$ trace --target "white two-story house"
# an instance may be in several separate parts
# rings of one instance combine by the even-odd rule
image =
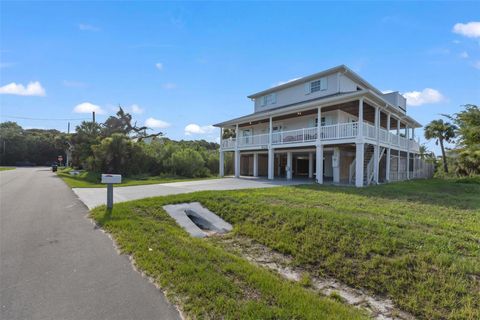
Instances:
[[[224,152],[234,152],[234,172],[236,177],[245,176],[265,176],[269,179],[281,178],[292,179],[298,177],[315,179],[319,183],[329,182],[341,184],[353,184],[359,187],[373,183],[380,183],[428,176],[432,174],[432,168],[418,157],[419,145],[415,140],[415,129],[422,126],[407,114],[405,98],[397,92],[384,94],[347,67],[343,65],[311,75],[253,94],[247,97],[254,101],[254,113],[216,124],[221,130],[220,165],[220,176],[224,175]],[[233,129],[234,135],[226,138],[225,129]]]

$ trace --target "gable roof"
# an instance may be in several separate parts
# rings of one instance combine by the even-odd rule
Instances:
[[[298,79],[276,86],[270,88],[253,94],[248,96],[248,98],[253,99],[271,93],[291,87],[296,85],[301,84],[332,74],[339,72],[346,75],[356,82],[363,86],[367,89],[369,89],[382,96],[382,92],[380,91],[364,79],[359,75],[345,65],[341,65],[337,66],[317,73],[302,77]]]

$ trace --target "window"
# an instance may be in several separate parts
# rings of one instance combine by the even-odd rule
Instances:
[[[315,92],[327,90],[327,80],[325,77],[308,83],[307,82],[305,88],[306,94],[314,93]]]
[[[262,97],[261,98],[261,106],[264,106],[274,104],[276,103],[276,94],[274,93],[266,95]]]

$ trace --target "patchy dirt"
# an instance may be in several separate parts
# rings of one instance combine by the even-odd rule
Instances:
[[[367,311],[374,319],[385,320],[392,319],[411,320],[416,318],[414,316],[397,309],[390,299],[371,295],[361,290],[349,287],[333,278],[311,276],[303,269],[292,265],[292,258],[277,252],[248,238],[231,235],[223,235],[223,236],[209,238],[214,242],[219,244],[227,250],[242,256],[251,262],[258,265],[275,271],[285,278],[296,282],[303,281],[305,277],[309,278],[309,284],[310,288],[324,295],[341,300],[346,303]]]

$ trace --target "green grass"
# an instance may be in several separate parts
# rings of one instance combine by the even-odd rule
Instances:
[[[208,296],[201,302],[215,318],[221,313],[214,306],[219,302],[211,294],[207,279],[191,279],[189,271],[201,272],[215,270],[222,284],[218,299],[223,299],[223,289],[227,287],[241,295],[246,280],[237,281],[237,273],[247,273],[253,268],[239,259],[231,257],[205,241],[186,238],[165,214],[161,206],[167,203],[198,201],[233,224],[235,234],[248,237],[280,252],[291,255],[295,264],[303,267],[313,276],[330,275],[351,286],[366,289],[373,293],[390,297],[398,307],[423,319],[480,319],[480,183],[474,179],[433,179],[392,184],[361,189],[313,185],[249,190],[204,192],[140,200],[118,205],[110,218],[104,218],[103,209],[95,209],[94,217],[105,224],[126,251],[134,255],[142,269],[146,270],[171,291],[187,299],[187,305],[192,305],[193,314],[202,315],[203,307],[190,300],[201,292]],[[269,275],[263,271],[257,275],[260,282]],[[147,253],[145,247],[153,245],[155,254]],[[235,269],[231,275],[224,268],[226,264]]]
[[[16,168],[14,167],[0,167],[0,171],[14,170]]]
[[[57,170],[57,175],[63,179],[71,188],[99,188],[106,187],[106,185],[101,183],[101,174],[85,171],[84,171],[77,175],[73,176],[68,173],[73,169],[69,168]],[[114,185],[119,187],[128,186],[155,184],[185,181],[212,179],[217,177],[195,178],[188,178],[176,176],[159,176],[137,175],[136,176],[122,177],[122,183]]]
[[[138,267],[160,284],[170,300],[179,305],[188,318],[199,319],[368,319],[365,315],[357,310],[327,297],[323,297],[310,290],[304,288],[299,284],[288,281],[269,271],[253,265],[243,258],[227,252],[209,240],[192,238],[165,213],[161,207],[174,199],[167,198],[154,198],[133,202],[116,204],[112,212],[106,211],[104,206],[94,209],[92,215],[104,229],[111,233],[122,251],[133,256]]]

